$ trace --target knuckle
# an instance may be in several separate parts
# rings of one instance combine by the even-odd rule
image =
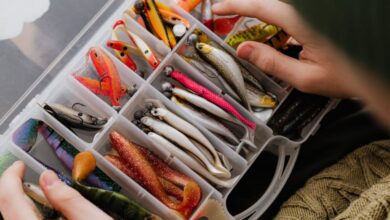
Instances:
[[[260,54],[262,53],[258,50],[256,50],[253,54],[250,59],[251,62],[256,64],[259,68],[268,73],[273,73],[275,69],[275,59],[272,55],[266,54]]]

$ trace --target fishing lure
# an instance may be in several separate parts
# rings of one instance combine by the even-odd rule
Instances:
[[[288,40],[292,37],[285,32],[286,31],[281,30],[275,35],[267,41],[265,43],[278,50],[283,49],[285,49],[286,45],[288,41]]]
[[[113,28],[113,31],[116,32],[120,30],[124,31],[127,35],[134,45],[136,45],[141,52],[143,56],[152,67],[154,69],[156,69],[160,63],[159,59],[157,57],[147,44],[137,35],[127,29],[126,25],[123,20],[118,20],[120,21],[117,21]]]
[[[242,17],[238,15],[237,16],[229,17],[225,17],[214,19],[214,31],[217,35],[221,36],[225,36],[229,34],[233,29],[238,20]]]
[[[166,27],[169,41],[171,48],[174,48],[175,47],[177,43],[175,35],[171,27],[168,26]]]
[[[101,48],[97,47],[92,47],[89,51],[89,55],[98,75],[101,77],[102,82],[108,82],[110,90],[110,95],[111,103],[114,109],[119,110],[120,108],[120,100],[122,92],[121,79],[116,67],[113,62],[107,54]]]
[[[224,78],[234,89],[237,93],[246,108],[249,108],[249,104],[245,86],[244,79],[241,73],[240,67],[230,55],[224,51],[213,47],[207,44],[203,43],[197,43],[196,48],[205,59],[218,70],[218,71]]]
[[[74,107],[78,104],[84,106],[84,105],[77,103],[70,108],[60,104],[44,104],[43,109],[61,122],[62,122],[67,126],[75,128],[78,128],[86,130],[93,130],[91,131],[100,130],[108,122],[107,118],[103,118],[97,117],[84,113],[75,110]]]
[[[36,141],[38,134],[38,129],[42,124],[42,122],[38,120],[34,119],[30,118],[32,119],[29,119],[25,122],[13,133],[12,138],[13,142],[22,149],[26,152],[29,152],[36,142]]]
[[[109,96],[111,92],[109,83],[96,80],[90,78],[77,75],[74,75],[74,78],[92,92],[98,95]],[[136,85],[134,85],[134,88],[128,88],[123,84],[122,83],[121,90],[121,96],[125,96],[126,95],[132,96],[136,91]]]
[[[143,0],[144,3],[146,7],[145,8],[147,16],[150,22],[152,27],[158,38],[162,40],[169,48],[170,46],[169,40],[166,28],[163,22],[162,17],[157,6],[155,2],[155,0]]]
[[[188,12],[190,12],[195,8],[197,8],[195,7],[203,1],[201,0],[176,0],[176,1],[182,8]]]
[[[111,47],[113,50],[117,58],[128,67],[132,70],[135,71],[137,70],[137,66],[135,62],[133,60],[130,55],[127,51],[127,46],[122,46],[123,49],[121,50],[115,49]],[[119,44],[119,41],[116,41],[115,44],[112,42],[107,42],[107,46],[110,45],[109,47],[112,45]],[[121,43],[125,44],[122,42],[121,42]]]
[[[186,19],[179,15],[171,11],[164,9],[159,8],[159,10],[163,20],[167,23],[171,24],[172,25],[182,24],[185,25],[186,28],[190,28],[191,26],[190,22]]]
[[[116,131],[110,133],[110,140],[113,147],[126,162],[127,166],[132,168],[138,175],[137,178],[148,191],[170,208],[175,210],[181,213],[187,218],[199,201],[201,196],[200,188],[196,183],[192,181],[187,183],[184,188],[184,193],[183,198],[188,198],[178,203],[169,198],[165,191],[164,191],[156,173],[159,171],[153,169],[153,167],[148,161],[145,157],[146,156],[139,147],[129,141]],[[198,201],[194,201],[192,197],[196,197]]]
[[[54,209],[50,203],[47,199],[44,193],[39,186],[36,185],[32,183],[27,182],[23,182],[23,189],[27,196],[32,199],[33,202],[40,212],[40,213],[44,219],[58,219],[60,218],[60,214],[56,211]]]
[[[171,101],[175,103],[181,109],[189,115],[190,115],[203,126],[210,131],[214,133],[224,137],[235,144],[239,144],[239,141],[233,133],[222,124],[213,118],[199,111],[197,111],[191,106],[186,103],[182,100],[172,95],[171,100]]]
[[[151,23],[147,16],[145,7],[145,3],[142,1],[137,1],[134,6],[133,10],[136,14],[140,15],[144,24],[146,29],[151,33],[154,35],[156,35],[156,33],[155,33]]]
[[[223,171],[229,172],[223,165],[219,157],[217,152],[214,147],[204,135],[195,127],[191,124],[176,115],[165,108],[155,108],[151,110],[151,114],[156,117],[157,117],[161,120],[165,121],[173,127],[179,130],[189,137],[193,139],[203,145],[212,156],[212,159],[208,161],[213,161],[215,167]]]
[[[252,107],[263,108],[275,108],[277,104],[277,100],[269,95],[268,95],[254,87],[250,85],[247,85],[247,89],[248,99],[249,102]]]
[[[199,161],[195,159],[176,146],[165,138],[153,132],[149,132],[148,135],[156,145],[160,146],[170,152],[171,152],[179,159],[188,166],[195,171],[214,184],[215,184],[222,187],[228,188],[232,187],[234,183],[238,180],[238,177],[237,177],[230,179],[224,179],[222,180],[210,174],[210,172],[200,164],[199,165]]]
[[[77,154],[74,159],[74,165],[72,171],[72,177],[74,180],[79,182],[85,179],[91,172],[95,170],[96,166],[96,160],[92,153],[88,151],[84,151]]]
[[[236,48],[242,43],[246,41],[253,41],[264,42],[269,39],[280,31],[281,29],[274,25],[272,25],[264,23],[260,23],[258,24],[253,26],[229,36],[226,40],[227,43],[234,48]]]
[[[213,0],[203,0],[202,5],[201,11],[202,13],[202,23],[211,30],[213,31],[214,29],[214,20],[213,13],[211,9],[211,8],[213,4]]]
[[[164,136],[190,152],[200,160],[212,174],[218,177],[226,178],[230,178],[231,175],[229,171],[225,170],[221,170],[215,167],[207,158],[190,140],[190,139],[181,132],[165,123],[150,117],[145,116],[141,120],[142,124],[146,125],[152,129],[156,132]]]
[[[166,74],[176,80],[182,84],[187,88],[196,93],[225,110],[233,115],[246,125],[253,130],[257,129],[256,128],[256,124],[255,123],[250,121],[243,116],[229,103],[221,97],[212,92],[194,81],[186,76],[182,73],[175,70],[174,71],[172,67],[167,67],[169,68],[165,68],[165,74]]]

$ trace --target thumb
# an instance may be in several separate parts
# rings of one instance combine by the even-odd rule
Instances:
[[[247,60],[255,65],[268,74],[269,74],[292,85],[298,89],[302,91],[310,90],[307,86],[307,82],[312,82],[315,80],[316,74],[314,73],[318,72],[318,68],[312,64],[303,62],[294,58],[287,56],[267,45],[262,43],[252,42],[244,42],[238,47],[237,51],[237,55],[241,58]]]
[[[48,170],[42,173],[40,177],[40,183],[41,187],[50,203],[51,203],[53,207],[69,220],[88,219],[111,219],[110,217],[98,208],[83,197],[78,192],[61,181],[53,171]]]

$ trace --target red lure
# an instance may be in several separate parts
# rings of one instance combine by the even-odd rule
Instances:
[[[75,75],[74,74],[74,78],[95,94],[100,95],[106,96],[110,96],[110,87],[108,83],[106,82],[102,82],[86,77]],[[121,95],[123,96],[128,94],[128,90],[125,85],[122,85],[121,88]]]
[[[127,66],[132,70],[135,71],[137,70],[137,66],[136,64],[130,56],[128,51],[129,49],[129,45],[124,42],[116,40],[110,40],[107,42],[107,46],[113,49],[118,58]]]
[[[214,20],[214,30],[217,35],[221,36],[225,36],[229,34],[232,30],[237,22],[237,21],[242,17],[238,15],[233,17],[227,18],[218,18]]]
[[[110,88],[109,93],[110,98],[112,106],[116,109],[120,109],[120,100],[122,92],[121,85],[121,81],[120,76],[113,62],[105,52],[101,48],[97,47],[94,47],[89,50],[89,55],[98,75],[100,76],[102,82],[107,82]]]
[[[179,82],[187,88],[193,92],[201,96],[211,102],[215,104],[233,115],[249,127],[254,130],[256,129],[256,124],[248,120],[243,116],[229,103],[221,97],[212,92],[206,88],[197,83],[179,71],[173,70],[170,74],[171,77]]]

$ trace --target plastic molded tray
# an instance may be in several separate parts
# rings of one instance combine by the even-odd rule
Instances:
[[[97,158],[99,167],[122,187],[122,192],[165,219],[179,219],[178,215],[163,204],[133,180],[125,175],[103,158],[104,154],[111,149],[108,138],[109,133],[114,130],[118,130],[130,140],[148,148],[157,154],[168,164],[196,180],[202,188],[203,196],[200,204],[193,214],[191,218],[195,217],[209,198],[218,199],[225,208],[227,199],[234,188],[217,188],[189,168],[185,164],[175,157],[174,153],[165,151],[151,141],[146,134],[132,123],[134,112],[143,107],[145,99],[150,98],[159,99],[172,111],[193,124],[209,139],[211,143],[231,161],[233,167],[232,176],[237,178],[236,185],[263,151],[269,151],[278,156],[276,171],[267,189],[258,201],[241,213],[230,217],[236,219],[257,219],[271,204],[283,187],[291,172],[299,152],[299,146],[311,135],[316,131],[322,118],[336,105],[336,100],[330,102],[321,112],[305,129],[303,137],[300,141],[293,141],[285,137],[274,135],[271,129],[262,121],[258,119],[225,93],[212,81],[183,60],[179,55],[187,46],[186,37],[196,29],[200,29],[234,56],[234,50],[227,45],[223,40],[210,31],[191,15],[180,8],[173,1],[161,0],[182,16],[190,21],[192,25],[185,37],[171,50],[141,26],[134,20],[129,20],[127,24],[129,29],[141,36],[158,55],[161,59],[161,65],[153,71],[145,67],[147,74],[145,79],[136,74],[119,61],[105,44],[111,35],[112,26],[125,10],[134,4],[133,0],[129,2],[118,1],[107,3],[104,11],[99,13],[86,31],[73,43],[71,53],[67,53],[61,56],[56,64],[49,70],[52,80],[44,79],[36,83],[40,85],[40,89],[34,88],[24,97],[29,100],[20,101],[19,105],[26,104],[24,108],[17,109],[8,117],[13,117],[1,140],[3,153],[9,151],[18,158],[25,161],[32,170],[29,174],[36,178],[45,168],[36,161],[28,154],[18,148],[12,141],[12,134],[21,124],[30,118],[40,119],[49,125],[69,142],[81,150],[91,151]],[[194,80],[227,99],[233,105],[246,117],[256,122],[255,143],[259,150],[244,156],[238,151],[234,151],[216,136],[208,131],[196,122],[191,116],[176,108],[174,103],[161,94],[161,82],[170,80],[161,71],[167,65],[173,66]],[[109,101],[102,97],[95,95],[72,77],[72,73],[76,72],[85,67],[85,55],[91,46],[101,46],[108,53],[115,64],[121,76],[123,83],[130,87],[136,86],[137,91],[133,96],[122,100],[122,108],[118,113],[109,105]],[[85,111],[95,115],[109,118],[108,122],[103,129],[95,133],[87,132],[76,132],[77,136],[41,108],[41,103],[57,103],[68,105],[75,103],[82,103],[86,105]],[[280,101],[279,106],[288,97],[289,91],[277,84],[265,74],[245,61],[241,61],[248,70],[255,74],[257,78],[267,90],[275,94]],[[39,145],[34,147],[35,156],[44,158],[54,165],[60,167],[54,159],[54,155],[46,153],[44,140]],[[237,134],[244,134],[246,130],[238,129]],[[83,73],[88,75],[88,67]],[[48,84],[42,85],[43,81]]]

